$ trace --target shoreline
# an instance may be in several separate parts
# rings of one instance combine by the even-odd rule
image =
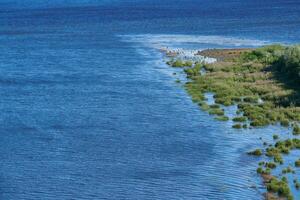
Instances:
[[[181,67],[186,74],[188,81],[185,85],[186,90],[193,100],[196,103],[205,111],[214,116],[216,120],[225,121],[231,120],[235,123],[232,128],[239,129],[245,129],[265,126],[278,123],[282,126],[292,128],[294,136],[282,141],[277,135],[273,135],[274,140],[274,144],[269,144],[263,143],[261,148],[248,152],[244,152],[251,156],[256,156],[263,157],[263,161],[258,163],[257,173],[261,176],[263,182],[266,188],[266,193],[263,195],[266,200],[281,200],[285,199],[289,200],[294,199],[290,187],[300,188],[300,184],[298,179],[293,180],[293,186],[287,179],[286,174],[295,173],[291,166],[289,169],[281,167],[284,162],[282,158],[290,151],[296,149],[300,149],[300,140],[296,137],[300,132],[298,124],[300,120],[300,107],[296,106],[289,106],[285,105],[286,102],[277,102],[276,98],[280,99],[282,94],[289,95],[293,88],[285,88],[288,84],[276,77],[275,61],[268,61],[267,57],[262,59],[254,56],[266,53],[273,52],[278,49],[284,53],[286,47],[273,45],[269,47],[265,51],[264,47],[258,48],[209,49],[199,51],[195,51],[195,56],[201,56],[204,58],[214,58],[216,62],[208,63],[194,62],[180,58],[176,59],[179,54],[174,51],[162,51],[171,60],[166,63],[172,67]],[[238,105],[237,117],[229,120],[224,111],[220,106],[228,106],[233,104]],[[213,92],[216,99],[216,104],[212,105],[208,105],[205,101],[204,92]],[[282,168],[282,174],[278,175],[272,174],[272,170],[276,168]],[[274,98],[267,97],[268,94],[273,94]],[[205,70],[205,74],[200,73],[203,68]],[[274,157],[274,162],[269,159]],[[291,139],[291,145],[288,145]],[[287,103],[291,100],[287,99]],[[291,117],[288,115],[296,115]]]

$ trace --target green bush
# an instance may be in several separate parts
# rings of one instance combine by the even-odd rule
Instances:
[[[178,59],[175,61],[172,60],[167,62],[167,64],[172,66],[173,67],[191,67],[193,66],[193,62],[191,61],[185,61]]]
[[[229,119],[229,117],[225,116],[219,116],[215,118],[216,120],[223,121],[228,121]]]
[[[263,172],[263,168],[262,167],[258,167],[257,169],[257,173],[262,174]]]
[[[273,136],[274,141],[275,140],[279,139],[279,136],[275,134]]]
[[[216,108],[212,108],[214,109],[209,109],[209,114],[214,115],[223,116],[224,114],[224,110]]]
[[[284,46],[280,45],[268,45],[254,50],[250,52],[246,52],[241,55],[241,59],[244,61],[249,61],[262,62],[267,64],[271,64],[279,60],[280,56],[282,55],[285,48]]]
[[[295,160],[295,165],[296,167],[300,167],[300,160],[299,158],[296,162]]]
[[[256,119],[251,122],[250,123],[251,126],[255,127],[259,127],[268,125],[270,122],[270,121],[266,119],[260,118],[261,119]]]
[[[257,171],[258,174],[271,174],[271,169],[270,168],[266,168],[265,171],[262,167],[258,167],[256,171]]]
[[[285,127],[287,127],[291,124],[290,123],[288,119],[284,119],[280,121],[280,124]]]
[[[295,135],[299,135],[300,133],[300,128],[296,123],[293,128],[293,134]]]
[[[297,190],[299,190],[300,188],[300,184],[297,179],[294,179],[293,181]]]
[[[210,108],[216,108],[216,109],[220,108],[220,105],[216,104],[212,104],[214,105],[210,105]]]
[[[281,155],[280,154],[276,154],[274,157],[274,162],[276,163],[283,164],[283,159]]]
[[[284,73],[291,78],[292,78],[298,81],[300,80],[300,46],[290,46],[285,49],[284,53],[280,58],[277,63],[277,67],[279,71]]]
[[[205,102],[199,102],[199,106],[200,106],[202,110],[206,111],[210,109],[209,105]]]
[[[246,97],[242,100],[244,100],[244,102],[253,103],[257,103],[259,98],[255,96],[248,96],[250,97]]]
[[[280,150],[278,148],[272,147],[270,147],[266,149],[266,156],[270,157],[274,157],[276,155],[280,154]]]
[[[233,121],[236,122],[243,122],[247,121],[247,118],[242,116],[243,117],[237,117],[233,118]]]
[[[294,173],[294,170],[289,166],[286,168],[282,169],[282,173],[285,174],[290,173]]]
[[[184,66],[191,67],[193,66],[193,62],[191,61],[186,61],[184,64]]]
[[[231,127],[237,129],[241,129],[242,127],[242,125],[240,124],[235,124]]]
[[[265,165],[265,167],[267,167],[271,169],[272,169],[276,168],[276,164],[272,162],[267,162]]]
[[[184,66],[184,62],[181,60],[176,60],[176,61],[172,63],[172,67],[183,67]]]
[[[270,182],[266,184],[267,186],[267,190],[278,194],[279,196],[288,197],[286,198],[291,198],[292,196],[289,186],[287,182],[288,181],[282,180],[278,180],[277,178],[273,177],[270,181]]]
[[[266,162],[262,161],[261,162],[260,161],[258,165],[261,166],[265,165]]]
[[[250,155],[261,156],[262,154],[262,150],[260,149],[256,149],[250,152],[247,153]]]
[[[232,99],[231,97],[232,101],[237,102],[241,102],[241,98],[239,97],[232,97]]]

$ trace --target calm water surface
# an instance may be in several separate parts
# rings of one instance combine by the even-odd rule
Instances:
[[[266,133],[281,132],[287,134],[287,131],[276,127],[270,127],[264,130],[257,129],[241,132],[231,129],[231,122],[217,122],[193,103],[180,84],[175,83],[176,78],[182,78],[183,74],[172,75],[176,70],[167,67],[162,56],[156,48],[160,46],[168,46],[190,48],[257,46],[273,42],[298,43],[300,38],[300,3],[295,0],[279,0],[262,2],[257,0],[236,1],[232,0],[222,1],[196,0],[180,1],[104,1],[100,3],[96,1],[54,1],[48,4],[32,0],[27,3],[20,1],[4,1],[0,3],[0,123],[0,198],[9,200],[32,199],[183,199],[261,199],[264,191],[260,178],[255,173],[258,160],[244,154],[251,148],[260,147],[263,142],[258,139],[271,140],[271,135]]]

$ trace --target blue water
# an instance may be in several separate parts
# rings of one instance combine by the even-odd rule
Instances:
[[[174,81],[183,74],[172,75],[175,69],[171,69],[166,66],[162,54],[156,49],[163,45],[190,48],[257,46],[273,42],[296,43],[300,41],[300,2],[296,0],[240,0],[213,1],[209,0],[119,1],[40,1],[36,0],[24,1],[1,0],[0,5],[0,138],[0,199],[16,200],[23,199],[137,199],[262,199],[263,188],[260,177],[255,172],[258,160],[245,154],[250,148],[261,147],[262,142],[259,138],[269,139],[274,132],[283,131],[279,128],[257,129],[242,132],[231,129],[231,122],[217,122],[193,103],[180,84]],[[297,190],[292,191],[298,196]]]

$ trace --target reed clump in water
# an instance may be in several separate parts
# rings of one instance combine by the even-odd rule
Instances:
[[[223,121],[228,121],[229,119],[229,117],[228,117],[224,115],[225,116],[219,116],[215,117],[216,120]]]
[[[250,155],[261,156],[262,154],[262,150],[260,149],[256,149],[250,152],[247,153]]]

